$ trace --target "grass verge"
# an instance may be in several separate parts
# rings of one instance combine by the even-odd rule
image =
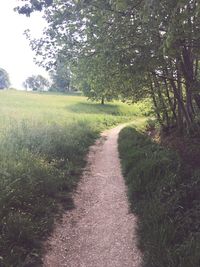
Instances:
[[[144,262],[143,266],[148,267],[191,267],[200,266],[200,190],[200,168],[193,170],[183,163],[175,152],[166,148],[160,146],[134,127],[127,127],[121,131],[119,138],[119,148],[124,176],[128,187],[128,194],[133,212],[137,214],[139,218],[139,225],[138,234],[140,242],[139,243],[140,248],[144,254]]]

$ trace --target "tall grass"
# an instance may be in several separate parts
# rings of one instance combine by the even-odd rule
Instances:
[[[12,91],[0,92],[0,104],[1,108],[0,119],[0,266],[40,266],[41,243],[52,229],[55,216],[61,204],[63,208],[70,209],[74,207],[71,197],[71,192],[76,185],[85,162],[85,156],[89,147],[94,141],[102,130],[126,121],[133,120],[135,115],[140,114],[145,110],[143,104],[130,106],[116,102],[105,106],[87,102],[85,98],[80,96],[67,96],[51,94],[39,94]],[[145,113],[149,109],[147,105]]]
[[[6,266],[23,266],[27,254],[40,248],[40,244],[39,240],[47,234],[51,230],[54,214],[57,208],[57,203],[62,203],[65,208],[73,208],[70,193],[78,179],[79,174],[84,163],[84,157],[89,145],[91,145],[98,133],[88,122],[78,122],[74,124],[63,126],[56,125],[31,127],[25,123],[7,132],[6,138],[1,138],[0,149],[0,171],[1,175],[0,184],[0,216],[1,220],[0,225],[1,232],[0,243],[0,248],[2,260],[2,264]]]
[[[135,126],[123,129],[119,138],[119,149],[122,161],[122,165],[124,174],[128,188],[128,193],[132,210],[139,216],[139,226],[138,233],[140,241],[140,247],[144,253],[144,267],[192,267],[200,266],[200,207],[199,203],[200,197],[199,193],[200,189],[200,169],[195,171],[189,170],[181,161],[176,153],[160,146],[139,131],[135,130]]]

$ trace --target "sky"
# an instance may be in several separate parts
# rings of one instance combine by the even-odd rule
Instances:
[[[41,37],[43,28],[45,27],[45,21],[42,17],[42,14],[39,12],[34,13],[29,18],[23,15],[20,15],[12,9],[18,5],[18,0],[0,0],[0,68],[4,68],[8,72],[10,79],[12,87],[19,89],[22,89],[22,83],[28,76],[40,74],[48,78],[48,75],[44,69],[37,66],[34,62],[34,53],[31,49],[28,41],[23,33],[27,29],[31,29],[31,35],[36,38]]]

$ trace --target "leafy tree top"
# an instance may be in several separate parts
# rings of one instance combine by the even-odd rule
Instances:
[[[2,68],[0,68],[0,89],[9,88],[11,84],[10,81],[9,76],[6,70]]]
[[[49,81],[41,75],[33,75],[29,77],[24,81],[24,83],[23,84],[26,89],[32,89],[34,91],[42,91],[46,89],[50,86]]]

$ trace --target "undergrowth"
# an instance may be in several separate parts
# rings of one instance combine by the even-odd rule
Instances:
[[[193,267],[200,266],[200,190],[200,168],[194,171],[181,161],[178,155],[173,151],[163,147],[154,142],[148,137],[133,127],[127,127],[120,132],[119,143],[119,148],[124,176],[128,187],[128,194],[130,201],[132,210],[138,215],[139,223],[138,230],[139,246],[144,254],[144,267]]]

